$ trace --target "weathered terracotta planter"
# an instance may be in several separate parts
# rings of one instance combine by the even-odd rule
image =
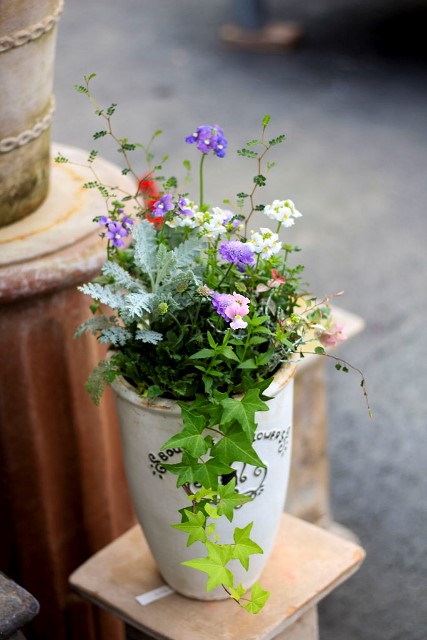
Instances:
[[[185,596],[205,600],[222,599],[227,596],[221,587],[206,593],[206,575],[182,565],[181,561],[207,555],[200,542],[186,548],[187,535],[170,527],[179,520],[178,509],[190,505],[184,490],[176,488],[176,477],[164,469],[161,463],[179,461],[179,449],[161,450],[162,444],[182,428],[180,410],[174,400],[158,399],[150,402],[139,397],[132,386],[122,379],[117,379],[113,384],[120,425],[126,472],[131,495],[138,518],[163,578],[171,587]],[[253,500],[236,510],[232,524],[222,518],[216,526],[222,543],[233,542],[232,533],[235,526],[243,527],[254,520],[251,536],[263,549],[264,555],[252,555],[247,573],[237,561],[229,565],[239,583],[248,588],[258,579],[272,550],[285,500],[289,473],[292,435],[293,377],[296,365],[288,365],[279,371],[266,393],[273,398],[269,402],[270,411],[257,414],[258,429],[255,435],[254,447],[268,468],[256,468],[240,463],[233,465],[237,472],[237,488],[240,493],[252,496]]]
[[[0,85],[1,89],[0,112],[0,226],[8,225],[26,216],[35,210],[46,197],[49,185],[50,126],[54,109],[52,92],[56,33],[56,26],[63,8],[63,0],[0,0]]]

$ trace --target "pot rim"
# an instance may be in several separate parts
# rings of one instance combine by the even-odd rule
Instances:
[[[132,404],[150,410],[158,412],[166,412],[180,414],[180,409],[178,406],[178,400],[159,397],[150,399],[139,396],[135,388],[120,375],[111,383],[111,387],[118,396]],[[272,398],[279,394],[293,378],[297,368],[297,364],[289,362],[283,364],[279,370],[274,374],[272,382],[264,393]],[[234,396],[238,398],[242,396]]]

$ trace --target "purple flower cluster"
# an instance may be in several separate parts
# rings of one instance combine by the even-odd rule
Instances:
[[[237,266],[240,271],[245,271],[247,265],[254,265],[254,254],[251,248],[245,243],[235,240],[237,241],[224,241],[219,247],[218,251],[223,259]]]
[[[152,214],[156,217],[162,217],[169,211],[173,210],[175,206],[172,200],[173,198],[171,194],[164,194],[158,201],[153,204]]]
[[[114,221],[108,216],[102,216],[99,221],[100,226],[105,226],[107,230],[105,235],[115,248],[120,248],[124,246],[124,238],[128,236],[130,231],[134,224],[134,220],[123,214],[120,221]],[[121,213],[123,209],[117,211]]]
[[[214,126],[204,125],[197,128],[195,132],[189,136],[186,137],[185,141],[190,144],[195,143],[197,147],[202,153],[207,154],[212,150],[214,151],[215,155],[221,158],[225,156],[227,145],[227,141],[224,135],[223,129],[217,125]]]

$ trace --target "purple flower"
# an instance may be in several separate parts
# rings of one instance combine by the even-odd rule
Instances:
[[[113,246],[117,248],[124,246],[123,238],[128,236],[128,230],[124,228],[120,222],[111,222],[108,226],[108,230],[106,234],[107,239],[112,241]]]
[[[152,213],[156,217],[161,217],[165,215],[169,211],[174,210],[174,205],[172,201],[172,194],[166,194],[161,197],[158,201],[154,203]]]
[[[238,241],[223,241],[219,247],[218,251],[223,259],[237,266],[240,271],[245,271],[247,265],[254,265],[254,255],[252,249],[245,243]]]
[[[197,130],[191,135],[186,137],[185,141],[190,144],[195,143],[197,147],[202,153],[206,154],[213,150],[216,156],[223,158],[225,155],[228,142],[224,136],[223,129],[217,125],[213,126],[208,125],[204,125],[197,128]]]
[[[129,230],[133,227],[134,223],[134,221],[129,217],[123,214],[121,222],[124,228],[128,230]]]
[[[228,321],[230,320],[226,314],[226,309],[232,305],[235,301],[233,295],[229,294],[221,293],[215,293],[212,298],[212,303],[213,307],[218,314]]]
[[[193,215],[193,211],[189,208],[189,200],[181,196],[178,202],[179,213],[182,215],[188,216],[192,216]]]
[[[112,221],[110,217],[108,216],[102,216],[99,220],[98,224],[104,226],[108,226]]]

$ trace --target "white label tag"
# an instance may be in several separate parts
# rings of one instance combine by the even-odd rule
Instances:
[[[164,585],[160,587],[140,595],[136,597],[136,600],[143,606],[150,604],[150,603],[160,599],[175,592],[170,586]]]

